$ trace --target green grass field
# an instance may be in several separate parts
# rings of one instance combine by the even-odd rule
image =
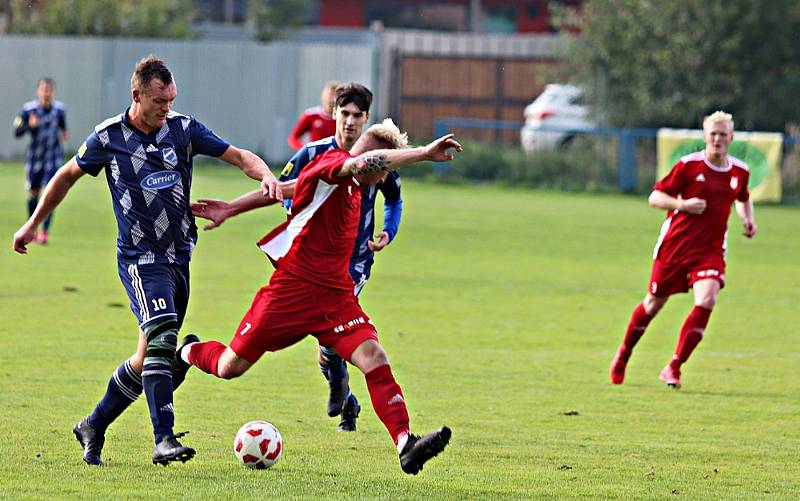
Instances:
[[[623,386],[608,383],[608,367],[632,310],[645,292],[652,248],[664,213],[648,208],[644,197],[579,195],[507,189],[494,186],[450,186],[408,181],[404,186],[404,217],[398,239],[380,255],[361,302],[375,322],[408,402],[414,431],[425,432],[447,423],[454,431],[450,446],[415,478],[402,474],[389,436],[372,411],[362,377],[353,372],[352,386],[364,405],[356,434],[336,433],[336,420],[325,416],[326,384],[316,368],[313,339],[265,357],[241,379],[223,382],[193,369],[176,397],[177,431],[191,430],[185,442],[199,450],[193,461],[164,468],[151,465],[152,434],[143,397],[108,432],[102,469],[86,467],[70,428],[90,411],[103,392],[112,370],[135,349],[136,327],[115,267],[115,226],[105,179],[82,178],[57,212],[49,246],[33,246],[26,257],[11,252],[11,235],[24,220],[25,202],[21,166],[0,165],[0,232],[4,243],[0,258],[0,498],[273,499],[277,498],[490,499],[797,499],[800,495],[798,404],[800,351],[798,345],[800,266],[799,207],[757,206],[758,236],[750,242],[740,235],[738,220],[732,220],[727,288],[723,291],[703,342],[684,369],[683,390],[668,390],[656,377],[671,356],[680,326],[691,305],[690,295],[674,296],[638,346]],[[282,218],[279,209],[247,214],[201,236],[192,265],[192,300],[183,331],[227,342],[257,288],[265,283],[271,268],[253,243]],[[268,471],[250,471],[238,465],[230,448],[238,426],[251,419],[266,419],[279,427],[287,447],[280,463]],[[197,169],[193,197],[232,197],[255,186],[233,168],[216,166]]]

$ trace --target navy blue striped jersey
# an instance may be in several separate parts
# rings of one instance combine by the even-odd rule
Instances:
[[[63,153],[59,134],[67,129],[66,120],[66,112],[62,103],[54,100],[50,107],[44,108],[38,100],[32,100],[24,104],[20,114],[14,119],[14,129],[15,137],[22,137],[27,131],[31,137],[31,141],[27,149],[25,159],[27,170],[34,172],[42,171],[47,172],[54,171],[61,166]],[[29,127],[29,119],[32,114],[36,115],[39,121],[36,127]]]
[[[135,264],[164,263],[188,264],[197,239],[197,228],[189,206],[194,156],[200,154],[219,157],[231,146],[194,118],[171,111],[163,127],[149,134],[142,133],[129,122],[127,109],[123,114],[110,118],[98,125],[79,150],[76,159],[80,168],[95,177],[104,169],[112,198],[112,203],[118,226],[117,253],[119,262]]]
[[[355,243],[350,263],[350,275],[357,284],[362,277],[369,277],[370,272],[373,261],[374,252],[369,249],[368,242],[373,236],[375,228],[374,215],[374,207],[378,191],[382,192],[384,199],[384,229],[392,240],[398,231],[402,210],[402,202],[400,188],[400,178],[397,172],[391,171],[382,183],[365,187],[362,193],[361,210],[358,236]],[[296,179],[305,166],[316,157],[329,150],[339,147],[333,135],[329,137],[308,143],[298,150],[286,165],[279,178],[280,182]],[[291,199],[285,202],[287,209],[291,207]]]

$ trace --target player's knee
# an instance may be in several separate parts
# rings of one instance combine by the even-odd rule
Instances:
[[[654,316],[662,309],[666,302],[668,298],[662,298],[658,297],[648,294],[645,298],[642,303],[645,311],[650,317]]]
[[[377,341],[373,340],[367,340],[358,346],[351,356],[352,363],[358,367],[362,372],[367,373],[378,367],[389,364],[388,357],[385,351]]]
[[[144,353],[139,354],[138,352],[129,358],[130,366],[137,374],[141,374],[144,361]]]
[[[695,305],[711,310],[713,309],[716,303],[716,295],[712,294],[705,294],[697,298],[696,297]]]

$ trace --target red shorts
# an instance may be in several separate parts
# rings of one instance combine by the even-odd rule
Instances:
[[[254,364],[267,351],[278,351],[300,341],[308,335],[318,338],[321,344],[334,348],[341,357],[349,361],[353,351],[366,340],[378,340],[375,327],[361,308],[352,290],[337,290],[320,286],[279,271],[274,272],[269,284],[258,291],[249,309],[243,318],[229,346],[237,355]]]
[[[673,294],[687,292],[696,281],[707,279],[713,279],[719,282],[722,288],[725,284],[725,260],[720,256],[708,256],[708,257],[692,259],[684,262],[666,264],[658,260],[654,261],[648,289],[653,296],[660,297],[666,297]]]

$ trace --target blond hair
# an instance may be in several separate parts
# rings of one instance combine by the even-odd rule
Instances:
[[[406,132],[401,132],[391,118],[386,118],[380,123],[370,126],[365,133],[370,138],[385,145],[388,149],[405,149],[409,148],[408,136]]]
[[[734,128],[734,123],[732,115],[723,111],[719,110],[705,117],[703,121],[703,129],[706,130],[710,129],[713,124],[720,123],[729,123],[732,131]]]

